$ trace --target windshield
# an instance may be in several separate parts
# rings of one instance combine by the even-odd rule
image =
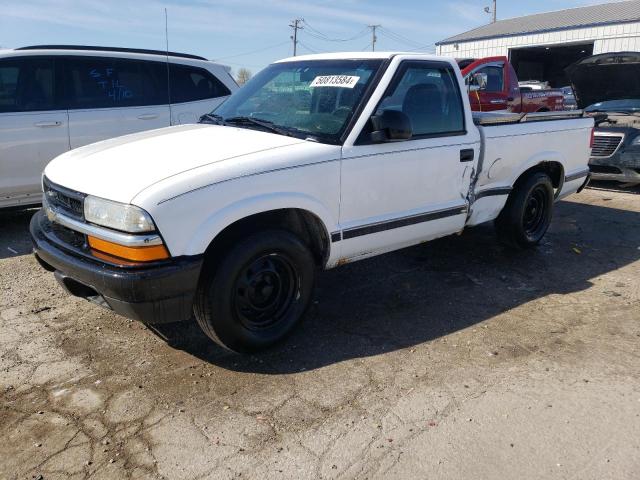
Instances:
[[[584,111],[591,112],[640,112],[640,99],[623,99],[621,100],[613,100],[600,102],[590,105]]]
[[[249,82],[215,110],[213,115],[222,123],[249,128],[262,128],[271,125],[270,131],[331,143],[338,143],[365,91],[382,63],[382,60],[311,60],[309,61],[287,62],[272,64],[253,77]]]

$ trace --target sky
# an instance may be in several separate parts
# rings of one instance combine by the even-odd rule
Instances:
[[[275,60],[292,55],[292,29],[288,26],[295,17],[304,19],[299,35],[298,54],[337,51],[371,50],[371,32],[367,25],[381,25],[377,36],[376,51],[404,50],[433,52],[435,42],[489,22],[491,18],[484,10],[492,0],[463,0],[441,1],[405,0],[177,0],[1,0],[0,5],[0,49],[41,44],[74,44],[156,49],[165,50],[165,27],[164,8],[168,13],[169,50],[195,54],[229,65],[235,71],[244,66],[254,73]],[[606,0],[498,0],[498,19],[606,2]]]

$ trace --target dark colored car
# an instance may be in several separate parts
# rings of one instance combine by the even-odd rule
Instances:
[[[618,52],[597,55],[583,59],[566,69],[574,90],[578,107],[593,115],[596,123],[592,153],[589,164],[593,179],[610,180],[633,183],[640,183],[640,52]]]

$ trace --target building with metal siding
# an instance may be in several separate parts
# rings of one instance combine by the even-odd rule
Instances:
[[[640,1],[626,1],[564,10],[503,20],[448,38],[437,43],[437,54],[457,58],[479,58],[491,56],[508,56],[521,80],[548,80],[554,87],[567,83],[563,68],[583,57],[601,53],[620,51],[640,51]]]

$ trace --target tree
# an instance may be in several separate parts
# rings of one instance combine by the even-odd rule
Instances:
[[[241,86],[245,84],[252,76],[252,72],[249,70],[245,68],[240,68],[238,71],[236,81],[237,79],[237,83]]]

